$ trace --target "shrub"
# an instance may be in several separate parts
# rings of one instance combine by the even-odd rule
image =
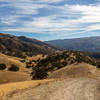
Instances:
[[[98,65],[97,68],[100,68],[100,65]]]
[[[96,64],[97,68],[100,68],[100,62],[97,62],[97,66]]]
[[[26,64],[26,68],[32,68],[34,66],[30,64]]]
[[[4,64],[0,64],[0,70],[5,70],[6,69],[6,65]]]
[[[10,66],[8,70],[11,71],[19,71],[19,67],[15,66],[17,65],[12,64],[11,67]]]
[[[35,71],[31,73],[32,77],[32,79],[36,79],[34,80],[40,79],[38,80],[43,79],[47,78],[48,74],[47,75],[47,70],[46,72],[44,68],[36,68],[35,66],[34,70]]]
[[[36,66],[33,67],[33,72],[31,74],[32,78],[35,79],[44,79],[48,76],[48,72],[51,72],[64,67],[68,65],[69,64],[73,64],[77,62],[78,63],[84,62],[89,64],[96,65],[95,59],[94,61],[93,59],[89,57],[84,55],[83,53],[72,51],[65,51],[67,52],[62,52],[57,54],[49,55],[44,59],[38,61]],[[98,67],[100,67],[99,65]]]

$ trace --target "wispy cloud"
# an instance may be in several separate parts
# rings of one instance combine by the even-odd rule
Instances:
[[[13,1],[9,0],[3,1],[5,0],[0,0],[0,2],[2,2],[1,6],[1,10],[8,8],[8,11],[6,11],[6,14],[2,11],[0,16],[1,24],[4,25],[6,25],[2,28],[0,30],[5,31],[9,31],[28,32],[32,32],[44,34],[53,34],[61,36],[65,36],[73,34],[82,33],[86,34],[86,32],[90,32],[92,31],[99,30],[100,28],[100,3],[95,2],[94,4],[83,5],[77,4],[67,4],[67,1],[69,1],[71,2],[72,0],[33,0],[19,0]],[[62,5],[60,4],[61,2],[65,4]],[[4,27],[6,26],[6,30],[4,30]],[[5,2],[7,3],[4,3]]]

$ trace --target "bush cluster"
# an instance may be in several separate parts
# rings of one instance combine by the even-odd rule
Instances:
[[[50,55],[46,58],[39,61],[35,67],[33,67],[33,72],[31,73],[32,77],[32,79],[43,79],[47,77],[48,76],[48,72],[52,72],[53,71],[61,68],[67,66],[65,65],[76,63],[76,62],[79,63],[84,62],[89,64],[96,65],[96,62],[92,59],[90,57],[86,56],[83,54],[79,52],[73,51],[64,51],[66,52],[58,53],[59,54]]]
[[[16,71],[14,72],[19,71],[19,67],[15,66],[17,65],[12,64],[11,67],[8,68],[9,71]]]
[[[0,64],[0,70],[5,70],[6,69],[6,65],[4,64]]]

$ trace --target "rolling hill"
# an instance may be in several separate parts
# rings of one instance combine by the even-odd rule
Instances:
[[[49,73],[51,73],[60,69],[64,68],[66,66],[74,64],[78,64],[84,62],[88,64],[97,66],[98,63],[96,62],[97,61],[87,56],[80,52],[74,51],[65,51],[63,52],[59,52],[55,54],[47,56],[45,59],[40,60],[37,64],[38,65],[33,66],[33,72],[31,73],[32,79],[44,79],[48,77]],[[74,70],[73,71],[74,73]]]
[[[95,78],[95,77],[100,75],[100,70],[97,69],[96,66],[94,66],[84,63],[79,63],[81,64],[76,64],[65,66],[65,67],[55,71],[51,73],[49,73],[51,74],[47,77],[52,79],[53,78],[58,78],[59,80],[59,78],[63,79],[76,78],[88,77],[89,78]]]
[[[31,56],[39,54],[46,54],[50,53],[49,54],[55,51],[56,49],[56,48],[45,43],[41,41],[34,39],[29,38],[22,36],[18,37],[8,34],[4,34],[0,33],[0,52],[1,52],[8,55],[13,56],[15,56],[23,58],[28,55],[29,56]]]
[[[65,49],[72,50],[84,51],[93,52],[100,52],[100,37],[99,36],[97,37],[91,37],[81,38],[67,39],[61,39],[57,40],[47,41],[45,42],[51,45]]]
[[[26,81],[31,80],[30,73],[31,73],[31,69],[27,69],[26,66],[26,64],[21,62],[22,59],[20,58],[9,56],[5,55],[0,53],[0,64],[5,64],[6,65],[6,69],[2,70],[0,70],[0,84],[9,83],[15,82]],[[19,71],[16,72],[12,71],[8,71],[9,67],[11,67],[12,64],[17,66],[18,68],[19,66]]]

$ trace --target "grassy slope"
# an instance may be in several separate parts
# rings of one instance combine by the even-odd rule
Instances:
[[[36,87],[40,85],[41,84],[43,84],[54,81],[54,79],[50,79],[52,80],[44,80],[30,81],[20,82],[12,83],[1,85],[0,86],[0,97],[7,96],[5,95],[10,95],[16,92],[20,92],[18,91],[23,90]]]
[[[1,69],[0,74],[0,84],[3,83],[15,82],[20,81],[30,80],[30,75],[31,69],[29,69],[25,68],[25,64],[19,61],[22,59],[15,57],[7,56],[3,54],[0,53],[0,65],[1,63],[6,64],[7,67],[6,70],[2,71]],[[11,64],[14,64],[20,68],[21,69],[17,72],[15,72],[7,71]]]
[[[9,83],[13,82],[17,82],[24,81],[31,80],[30,75],[23,73],[19,72],[15,72],[5,71],[0,71],[0,84]]]
[[[58,70],[68,65],[71,65],[76,63],[80,63],[84,62],[92,65],[96,65],[96,61],[93,59],[87,56],[86,56],[83,54],[79,52],[73,51],[63,51],[65,52],[60,52],[56,54],[48,56],[48,57],[39,61],[36,66],[33,67],[33,74],[32,72],[33,79],[43,79],[47,77],[49,72],[54,72],[52,71]]]
[[[12,93],[20,92],[22,90],[31,89],[36,87],[42,84],[47,84],[45,83],[51,82],[57,80],[57,78],[67,78],[65,79],[74,78],[80,78],[84,77],[87,78],[87,77],[91,78],[95,78],[100,75],[100,71],[99,70],[98,71],[96,67],[85,63],[81,63],[81,64],[76,65],[72,64],[74,65],[70,65],[66,67],[60,69],[51,73],[50,72],[49,78],[53,78],[52,79],[42,80],[30,81],[18,82],[6,84],[0,85],[0,97],[8,96],[12,96],[14,94]]]
[[[100,75],[100,70],[98,69],[94,66],[84,63],[80,63],[80,64],[73,65],[75,64],[71,65],[70,65],[60,69],[49,74],[48,78],[74,78],[85,77],[94,78]]]
[[[10,67],[11,64],[14,64],[20,68],[20,71],[26,71],[25,64],[20,62],[21,59],[16,57],[8,56],[0,53],[0,64],[3,63],[7,65],[7,68]],[[7,69],[6,68],[6,70],[7,70]]]

